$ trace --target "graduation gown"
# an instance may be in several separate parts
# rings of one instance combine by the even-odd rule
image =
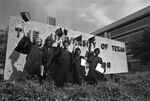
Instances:
[[[85,67],[81,66],[81,59],[85,57],[75,55],[74,53],[73,55],[72,68],[72,69],[73,83],[81,85],[82,83],[82,81],[84,78],[85,73],[84,68]]]
[[[56,70],[55,77],[55,81],[54,79],[56,86],[60,87],[65,85],[63,84],[66,82],[71,82],[71,65],[72,57],[71,52],[70,52],[67,50],[60,48],[59,49],[59,54],[57,51],[57,55],[55,57],[55,72]],[[58,52],[58,47],[57,50]]]
[[[39,77],[40,73],[40,67],[42,64],[42,57],[43,53],[41,48],[39,48],[34,45],[33,44],[30,39],[29,37],[23,37],[20,41],[15,49],[17,51],[24,54],[27,54],[26,61],[24,68],[25,72],[26,70],[28,74],[33,75],[38,75]]]
[[[99,76],[103,75],[103,74],[95,70],[98,63],[102,64],[103,63],[102,58],[101,58],[97,56],[91,55],[93,56],[89,57],[88,62],[90,63],[89,70],[87,77],[87,81],[92,84],[94,84],[98,82],[99,79],[100,81],[101,77]]]
[[[51,68],[53,58],[54,56],[54,47],[44,47],[42,48],[43,52],[43,59],[42,57],[43,61],[43,64],[45,68],[46,71],[51,71],[52,67]]]
[[[57,55],[60,51],[61,50],[57,47],[44,47],[42,48],[43,52],[43,58],[42,59],[45,71],[48,72],[49,72],[50,75],[47,76],[52,76],[50,77],[54,80],[56,76],[57,71],[56,68],[57,60],[54,58],[57,58],[58,55]]]

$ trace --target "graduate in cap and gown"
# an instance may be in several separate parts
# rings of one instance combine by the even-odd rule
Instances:
[[[81,54],[81,50],[78,46],[75,50],[75,52],[73,47],[73,52],[72,56],[73,54],[72,65],[72,76],[73,82],[74,84],[78,84],[81,85],[84,80],[85,71],[83,66],[81,66],[81,59],[85,58],[79,54]]]
[[[44,76],[46,77],[47,72],[49,74],[51,74],[53,72],[52,61],[54,57],[54,51],[55,51],[53,46],[52,48],[52,46],[54,42],[52,35],[50,36],[48,36],[45,40],[45,42],[42,48],[43,52],[43,59],[42,57],[44,68]],[[47,76],[51,76],[53,75],[49,75]]]
[[[42,39],[38,37],[34,38],[32,43],[30,39],[27,35],[26,30],[25,32],[25,28],[23,25],[23,30],[24,36],[19,42],[16,48],[15,47],[15,51],[17,51],[24,54],[27,54],[26,61],[24,68],[24,72],[28,72],[26,73],[32,76],[36,75],[40,80],[41,75],[42,59],[43,52],[42,51],[41,47],[42,43]]]
[[[56,70],[56,74],[55,77],[56,75],[54,82],[55,80],[55,85],[58,87],[63,87],[65,83],[69,83],[73,82],[71,80],[71,69],[72,55],[70,51],[68,49],[69,43],[70,45],[69,40],[69,38],[67,37],[65,37],[65,39],[62,44],[63,44],[63,47],[61,47],[59,52],[55,57],[55,63],[56,61],[55,66]]]
[[[101,53],[100,52],[99,48],[96,48],[94,51],[94,55],[92,55],[86,60],[88,61],[90,65],[89,66],[89,71],[87,76],[87,80],[89,84],[97,84],[99,80],[100,82],[102,79],[103,77],[104,79],[104,75],[98,71],[97,72],[96,68],[99,62],[103,67],[103,62],[101,57],[97,56]]]

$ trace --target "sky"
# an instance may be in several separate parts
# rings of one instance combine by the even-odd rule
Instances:
[[[94,31],[110,24],[120,19],[133,13],[150,5],[150,0],[0,0],[0,26],[4,28],[5,27],[9,24],[9,17],[12,16],[20,17],[19,12],[26,11],[30,12],[31,18],[32,20],[44,23],[47,23],[47,16],[55,17],[56,19],[56,25],[60,27],[65,27],[65,28],[77,30],[83,32],[90,33]]]

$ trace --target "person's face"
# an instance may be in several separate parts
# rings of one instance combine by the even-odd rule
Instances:
[[[36,38],[35,41],[35,45],[39,47],[42,45],[42,39],[38,38]]]
[[[76,53],[79,57],[81,53],[81,51],[79,50],[77,50]]]
[[[100,53],[100,51],[98,50],[97,51],[96,49],[95,54],[97,57]]]
[[[68,42],[64,42],[64,48],[67,49],[68,49],[69,43]]]
[[[48,40],[47,43],[48,46],[52,46],[53,43],[52,40]]]

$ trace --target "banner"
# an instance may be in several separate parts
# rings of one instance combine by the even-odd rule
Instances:
[[[125,43],[108,39],[106,38],[95,36],[90,34],[72,30],[68,29],[61,28],[69,39],[70,44],[69,49],[71,53],[72,51],[74,42],[75,42],[76,39],[78,41],[77,46],[78,47],[81,49],[81,55],[84,56],[88,50],[89,45],[91,45],[91,50],[92,52],[95,48],[99,48],[100,50],[100,55],[99,55],[106,64],[106,70],[105,74],[119,73],[128,72],[127,61],[125,45]],[[22,74],[24,66],[26,59],[26,55],[14,51],[14,49],[23,36],[22,27],[22,18],[10,17],[9,25],[9,29],[7,46],[6,59],[5,63],[4,78],[6,80],[8,80],[12,78],[19,78]],[[56,31],[57,29],[59,33],[60,31],[60,27],[58,27],[50,25],[37,22],[33,21],[28,21],[25,26],[28,33],[28,35],[33,41],[33,38],[39,36],[43,41],[43,45],[47,36],[52,36],[54,40],[57,40],[56,35]],[[91,41],[91,44],[88,42]],[[60,36],[64,37],[61,35],[60,35]]]

